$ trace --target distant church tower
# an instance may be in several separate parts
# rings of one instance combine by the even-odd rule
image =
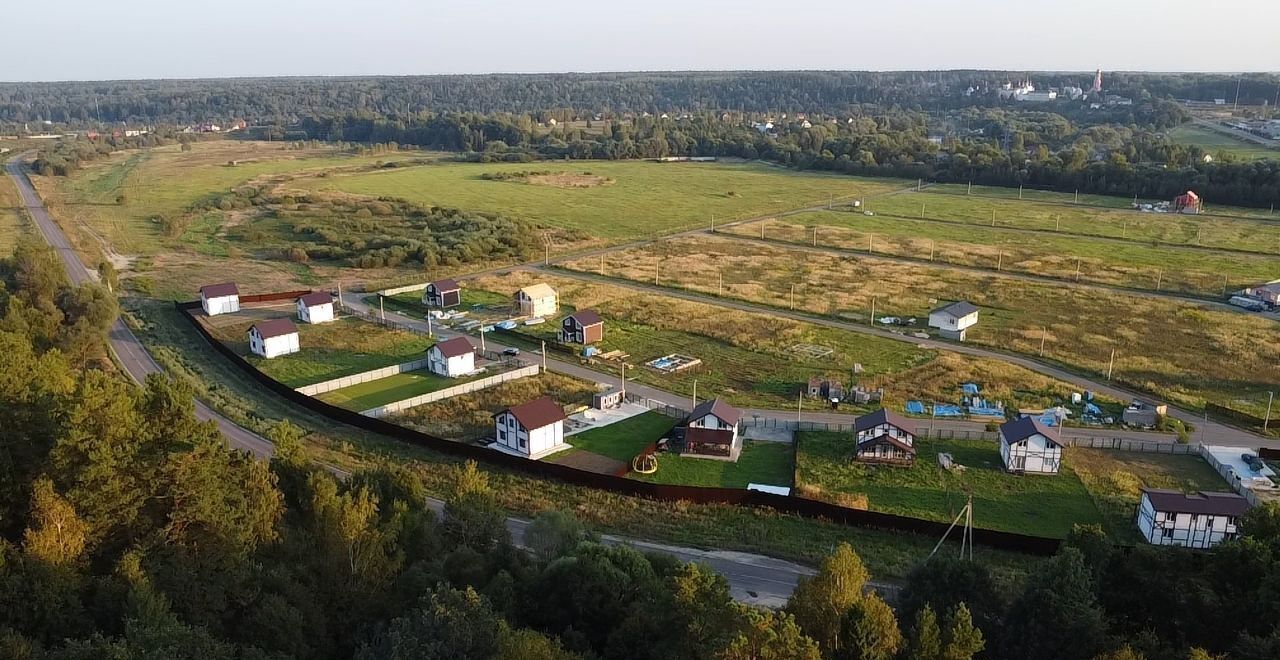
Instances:
[[[1090,90],[1090,94],[1097,94],[1101,92],[1102,88],[1102,73],[1099,68],[1096,72],[1093,84]]]

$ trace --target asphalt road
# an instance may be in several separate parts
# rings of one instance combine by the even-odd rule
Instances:
[[[766,606],[780,606],[788,598],[800,576],[813,573],[812,569],[789,562],[755,554],[698,549],[666,545],[642,540],[611,536],[601,538],[607,543],[622,543],[647,551],[666,553],[684,561],[698,561],[725,575],[730,584],[733,595],[741,601]],[[72,281],[77,284],[98,279],[84,265],[58,225],[51,219],[27,177],[15,160],[6,163],[6,170],[18,189],[24,206],[45,240],[60,256]],[[118,319],[109,332],[110,346],[120,364],[140,384],[148,375],[163,371],[123,321]],[[270,441],[230,421],[196,398],[196,416],[202,420],[214,420],[233,447],[248,451],[261,458],[269,458],[274,450]],[[515,542],[520,545],[529,521],[518,518],[507,518],[507,525]],[[443,510],[443,501],[431,500],[427,504],[437,511]],[[893,593],[894,585],[878,584],[880,590]],[[343,471],[329,466],[330,470],[344,477]]]

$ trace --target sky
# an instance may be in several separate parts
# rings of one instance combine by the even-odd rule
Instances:
[[[0,81],[24,81],[315,75],[397,75],[522,72],[669,70],[897,70],[966,68],[1008,70],[1280,71],[1280,3],[1275,0],[874,0],[769,0],[651,0],[627,3],[518,0],[224,0],[191,3],[168,0],[60,0],[55,3],[14,2],[0,14]]]

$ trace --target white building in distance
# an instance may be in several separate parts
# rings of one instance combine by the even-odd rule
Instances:
[[[333,321],[335,319],[333,297],[327,292],[313,292],[300,297],[296,300],[298,319],[304,323],[317,324]]]
[[[458,336],[433,345],[427,352],[428,366],[429,371],[435,374],[452,378],[462,377],[475,371],[474,359],[475,355],[475,350],[468,339],[462,336]]]
[[[235,283],[223,283],[219,284],[202,286],[200,290],[202,307],[207,315],[211,316],[215,315],[238,312],[240,307],[239,302],[239,292]]]
[[[507,408],[494,415],[496,440],[504,449],[536,459],[564,448],[563,422],[566,418],[562,407],[548,396]]]
[[[268,359],[300,351],[300,344],[298,331],[293,321],[287,318],[278,318],[259,322],[250,327],[248,335],[249,346],[252,353]]]
[[[978,320],[979,308],[967,301],[958,301],[930,311],[928,325],[939,330],[939,334],[946,338],[961,341],[965,341],[966,329],[976,324]]]
[[[1183,546],[1200,549],[1208,548],[1236,537],[1238,520],[1249,508],[1248,500],[1234,493],[1218,492],[1202,492],[1190,494],[1164,489],[1144,489],[1136,517],[1138,527],[1143,537],[1151,544]]]

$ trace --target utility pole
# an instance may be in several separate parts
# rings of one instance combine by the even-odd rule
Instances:
[[[1077,256],[1077,263],[1075,273],[1075,281],[1078,282],[1080,278],[1081,258]]]
[[[1227,277],[1224,273],[1223,277],[1222,296],[1226,297],[1227,289]]]
[[[1266,414],[1264,418],[1263,433],[1266,434],[1268,430],[1271,411],[1274,398],[1274,391],[1269,392],[1268,406],[1266,410]]]
[[[1128,238],[1127,237],[1127,219],[1123,221],[1122,232],[1122,239]]]
[[[1061,216],[1059,215],[1055,215],[1055,231],[1059,231],[1060,229],[1060,222]]]
[[[340,309],[345,309],[343,302],[341,286],[340,279],[337,283],[338,301],[338,305]]]
[[[1111,355],[1107,372],[1107,380],[1110,381],[1112,377],[1114,363],[1115,351],[1114,347],[1111,351]]]
[[[972,183],[970,180],[968,183],[968,187],[966,193],[966,195],[971,195],[972,187]]]
[[[921,210],[920,214],[920,218],[923,219],[925,218],[925,214],[926,204],[925,202],[922,202]]]
[[[544,244],[545,254],[544,261],[544,265],[549,265],[549,243]]]
[[[873,295],[872,300],[871,311],[871,315],[869,320],[869,324],[874,328],[875,310],[876,299]]]
[[[1000,251],[998,255],[998,259],[997,270],[999,273],[1002,269],[1002,263],[1003,251]]]
[[[816,226],[814,227],[813,236],[813,246],[816,247],[817,243],[818,231],[818,227]]]
[[[916,191],[918,192],[921,191],[922,185],[922,179],[918,178]]]
[[[869,254],[873,253],[873,240],[874,234],[869,232],[868,239],[868,250]]]
[[[479,331],[481,342],[481,351],[483,354],[486,350],[485,332],[482,326]]]
[[[797,413],[797,430],[799,430],[799,426],[801,421],[801,417],[803,401],[804,394],[803,389],[799,394],[798,400]]]
[[[1023,200],[1023,187],[1021,184],[1019,187],[1019,200]]]
[[[992,212],[992,222],[991,226],[995,228],[996,222],[996,211],[993,207]]]
[[[432,316],[429,312],[426,317],[428,328],[428,336],[434,336],[432,325]]]
[[[790,299],[789,306],[791,310],[794,310],[794,302],[795,284],[793,283],[790,288]]]
[[[1237,76],[1237,88],[1233,105],[1233,114],[1237,111],[1241,85],[1242,81],[1242,76]]]
[[[694,379],[692,389],[692,394],[691,409],[696,407],[697,403],[697,381],[698,380]]]
[[[933,238],[931,241],[929,261],[932,262],[934,259],[935,246],[936,242]]]
[[[655,286],[659,286],[659,262],[655,261],[655,279],[654,277]]]
[[[1075,191],[1074,203],[1077,204],[1079,203],[1079,198],[1078,200],[1079,192],[1077,188]]]
[[[603,276],[605,275],[605,256],[602,252],[600,263],[600,275]]]
[[[385,318],[384,297],[379,293],[380,316],[382,321],[385,323]]]
[[[711,217],[711,230],[710,228],[711,233],[715,233],[716,229],[715,228],[715,218],[714,213]]]
[[[722,271],[718,271],[718,296],[723,298],[723,276]]]
[[[1047,326],[1042,326],[1042,337],[1040,345],[1039,353],[1040,357],[1044,355],[1045,343],[1047,335]]]
[[[621,389],[623,396],[625,401],[626,389],[626,379],[625,374],[626,364],[624,360],[621,364]]]
[[[1156,287],[1156,291],[1159,292],[1161,288],[1162,274],[1162,269],[1158,269]]]

